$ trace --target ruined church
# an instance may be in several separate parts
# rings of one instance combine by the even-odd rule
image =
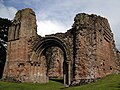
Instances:
[[[115,73],[120,73],[120,62],[119,64],[120,58],[120,52],[116,49],[114,38],[107,19],[103,17],[92,14],[90,15],[84,13],[80,13],[75,16],[73,25],[72,25],[71,29],[64,33],[59,33],[48,35],[44,36],[46,37],[41,37],[41,36],[37,34],[37,30],[36,17],[35,13],[32,9],[28,8],[26,8],[18,11],[13,19],[11,27],[9,28],[8,37],[7,58],[6,63],[4,69],[3,78],[6,79],[13,79],[17,81],[24,82],[45,83],[49,82],[50,79],[63,79],[64,85],[78,85],[92,82],[107,75]]]

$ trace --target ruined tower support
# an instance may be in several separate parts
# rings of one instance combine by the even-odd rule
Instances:
[[[37,31],[36,18],[35,13],[31,10],[33,9],[22,9],[24,10],[19,10],[16,14],[16,15],[12,23],[12,25],[9,29],[8,36],[8,41],[7,54],[7,58],[5,66],[4,74],[4,78],[15,79],[19,81],[29,81],[29,73],[30,75],[29,70],[30,72],[29,67],[30,55],[32,46],[32,42],[33,42],[37,35]]]
[[[73,29],[75,37],[75,44],[74,42],[75,50],[75,58],[74,56],[75,62],[75,72],[74,74],[75,82],[73,82],[73,86],[74,85],[91,82],[97,80],[95,79],[101,78],[107,75],[114,73],[116,73],[117,68],[116,66],[115,51],[116,53],[114,43],[113,34],[111,30],[107,19],[93,14],[91,15],[86,14],[84,13],[80,13],[82,14],[77,14],[74,20],[75,21],[73,25]]]

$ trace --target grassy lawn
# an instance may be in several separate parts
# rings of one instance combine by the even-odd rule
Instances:
[[[63,84],[59,82],[53,81],[48,82],[50,83],[45,84],[41,84],[25,83],[16,83],[4,82],[0,81],[0,90],[61,90],[59,89],[68,90],[120,90],[120,75],[110,75],[106,77],[101,80],[97,81],[97,82],[85,85],[78,86],[74,87],[64,88]]]

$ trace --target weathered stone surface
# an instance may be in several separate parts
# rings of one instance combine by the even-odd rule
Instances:
[[[63,78],[63,63],[64,59],[63,55],[64,57],[63,52],[60,48],[56,47],[53,47],[49,48],[46,52],[46,57],[48,65],[47,64],[48,70],[48,74],[49,78],[53,79],[56,78]]]
[[[88,15],[83,13],[81,14],[76,15],[75,19],[75,23],[73,24],[73,28],[75,28],[76,32],[75,31],[76,38],[76,42],[75,47],[76,45],[76,50],[75,67],[76,67],[75,72],[75,82],[72,83],[75,84],[81,84],[81,80],[85,79],[95,79],[103,77],[109,74],[116,73],[116,69],[117,69],[115,61],[114,57],[115,59],[116,55],[114,52],[117,52],[113,50],[115,49],[113,35],[110,29],[110,27],[108,23],[107,19],[103,18],[99,16],[93,15]],[[120,56],[118,55],[117,55],[118,57]],[[119,58],[118,62],[120,60]]]
[[[28,63],[30,58],[29,54],[30,54],[32,46],[32,43],[37,36],[36,24],[36,20],[34,12],[33,13],[32,9],[25,9],[21,10],[17,12],[12,24],[12,25],[9,30],[8,39],[7,57],[4,73],[4,76],[7,77],[15,78],[17,80],[22,81],[20,82],[29,81],[29,74],[30,70],[29,65],[31,63]]]
[[[120,53],[116,48],[114,41],[113,35],[110,28],[109,24],[106,18],[101,17],[93,14],[89,15],[84,13],[78,14],[76,16],[72,28],[65,33],[59,33],[48,35],[44,37],[39,36],[37,35],[36,26],[36,22],[35,13],[30,9],[24,9],[19,11],[18,11],[13,21],[13,23],[9,31],[9,35],[8,36],[9,39],[7,52],[7,61],[5,67],[4,74],[4,78],[8,78],[8,79],[12,78],[17,81],[24,82],[30,82],[45,83],[49,81],[49,79],[58,78],[63,78],[64,80],[64,84],[67,85],[79,85],[88,83],[96,81],[96,80],[105,76],[109,74],[118,73],[120,73]]]

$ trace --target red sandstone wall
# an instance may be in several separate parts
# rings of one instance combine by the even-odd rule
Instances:
[[[114,42],[113,35],[110,29],[109,23],[108,23],[107,19],[104,18],[96,15],[90,15],[82,13],[83,14],[80,14],[76,15],[74,25],[73,23],[72,29],[71,29],[65,33],[59,33],[48,36],[52,36],[60,38],[65,45],[67,46],[65,52],[70,55],[66,55],[68,60],[65,62],[67,62],[65,67],[64,65],[64,69],[66,73],[66,79],[65,77],[66,82],[70,84],[71,83],[74,85],[86,83],[91,82],[100,77],[103,77],[109,74],[115,73],[120,71],[119,68],[119,56],[120,56],[118,52],[116,52],[116,48]],[[23,9],[25,10],[18,11],[13,21],[13,23],[9,31],[8,38],[9,38],[7,54],[7,59],[4,72],[4,77],[8,77],[10,80],[10,78],[23,82],[33,82],[44,83],[48,82],[49,77],[62,77],[63,75],[63,62],[66,60],[63,60],[63,56],[61,50],[54,48],[53,47],[51,51],[46,51],[46,57],[42,50],[42,54],[35,52],[37,51],[31,51],[33,50],[33,46],[35,46],[39,45],[41,38],[39,37],[37,38],[35,13],[30,9]],[[51,61],[50,67],[46,66],[50,63],[47,61]]]
[[[26,81],[24,82],[30,81],[29,75],[30,73],[30,62],[29,64],[30,59],[30,55],[32,47],[32,42],[33,44],[34,39],[37,35],[36,28],[36,20],[34,12],[33,13],[32,9],[24,9],[22,10],[21,10],[17,12],[15,17],[12,23],[12,25],[9,30],[8,37],[8,41],[7,54],[7,58],[5,67],[4,72],[4,77],[8,77],[8,79],[10,79],[23,82]]]

